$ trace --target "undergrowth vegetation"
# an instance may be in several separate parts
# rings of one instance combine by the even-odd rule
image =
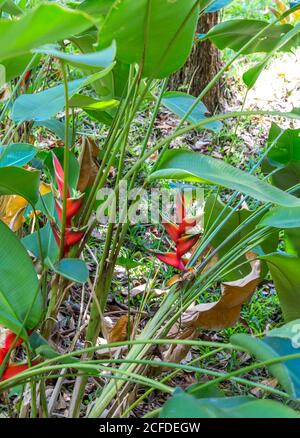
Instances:
[[[300,43],[300,4],[278,1],[233,2],[229,0],[93,0],[52,2],[0,0],[0,415],[7,417],[190,417],[276,417],[299,418],[300,381],[299,372],[300,359],[300,108],[248,107],[245,100],[274,59],[296,53]],[[208,40],[223,52],[224,66],[197,97],[168,89],[169,77],[184,65],[194,45]],[[202,100],[222,78],[235,95],[240,88],[246,96],[222,113],[210,114]],[[222,20],[205,35],[195,33],[200,16],[220,11]],[[255,150],[245,149],[243,133],[254,137]]]

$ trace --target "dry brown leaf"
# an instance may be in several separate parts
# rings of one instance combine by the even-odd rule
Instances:
[[[260,383],[271,388],[276,388],[276,387],[278,384],[278,380],[275,378],[272,378],[261,381]],[[263,396],[265,393],[265,392],[262,388],[258,387],[256,387],[250,390],[251,394],[259,398]]]
[[[201,272],[202,276],[205,273],[214,266],[215,266],[219,259],[219,258],[218,254],[215,254],[208,262],[204,267],[202,271]],[[203,260],[208,256],[214,251],[214,249],[210,244],[206,251],[202,254],[202,260]]]
[[[147,285],[147,283],[143,283],[130,289],[130,297],[135,297],[145,292]],[[126,290],[122,291],[122,295],[127,296],[128,296],[128,290],[124,289]]]
[[[20,196],[16,195],[7,195],[0,197],[0,219],[10,227],[14,231],[18,231],[22,226],[24,222],[24,218],[23,213],[28,204],[26,200]],[[40,191],[41,195],[45,195],[51,191],[51,186],[41,181],[40,187]]]
[[[4,86],[0,88],[0,102],[3,102],[10,98],[11,93],[10,90],[9,86],[6,83]]]
[[[261,266],[260,261],[255,261],[251,263],[252,269],[251,273],[245,277],[236,281],[223,283],[221,286],[222,293],[219,301],[197,305],[193,305],[182,315],[180,320],[172,327],[168,335],[168,339],[195,339],[198,329],[216,330],[220,330],[234,326],[240,320],[240,312],[243,304],[247,302],[253,295],[260,281]],[[191,347],[183,345],[166,345],[160,349],[163,359],[167,361],[178,363],[184,359]]]
[[[130,327],[128,327],[128,315],[124,315],[119,318],[114,326],[108,335],[108,341],[111,343],[116,342],[120,342],[124,341],[128,339],[128,329],[130,334],[132,327],[132,325],[133,321],[131,319],[130,323]]]
[[[162,353],[162,357],[165,362],[179,363],[183,360],[185,359],[191,348],[191,346],[189,345],[178,345],[172,344],[168,346],[167,350]],[[179,338],[177,339],[194,339],[196,335],[196,331],[194,329],[190,328],[182,332]]]
[[[241,306],[248,301],[253,295],[260,280],[260,261],[255,261],[252,265],[252,269],[251,273],[242,279],[236,281],[223,283],[222,286],[222,294],[220,300],[214,303],[201,304],[193,307],[188,311],[188,315],[184,315],[186,324],[191,324],[192,327],[213,330],[219,330],[231,327],[237,323],[240,317]]]
[[[92,186],[94,182],[98,172],[98,167],[96,159],[99,153],[99,150],[95,142],[92,138],[86,137],[88,138],[84,138],[83,143],[82,151],[79,162],[80,162],[80,171],[77,189],[83,193],[87,188]]]

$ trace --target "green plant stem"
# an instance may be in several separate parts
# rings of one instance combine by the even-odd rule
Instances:
[[[5,357],[0,366],[0,381],[9,362],[11,355],[11,354],[15,347],[19,339],[23,336],[24,341],[28,338],[26,330],[25,333],[24,331],[25,327],[35,302],[40,292],[40,287],[42,283],[43,279],[43,273],[41,277],[39,280],[38,286],[33,298],[33,299],[27,311],[23,321],[18,332],[16,334],[15,338],[10,347]]]
[[[220,223],[219,222],[226,212],[230,207],[239,194],[236,190],[230,198],[220,213],[211,226],[193,255],[190,260],[188,266],[192,266],[198,259],[200,255],[208,246],[212,241],[217,234],[229,220],[239,209],[242,205],[250,196],[243,196],[241,200],[238,203]],[[249,173],[252,174],[254,173],[271,150],[283,134],[283,132],[281,132],[266,150],[262,155],[258,161],[252,168]],[[259,209],[252,215],[247,219],[246,223],[241,224],[234,232],[232,238],[236,236],[247,224],[251,223],[252,219],[251,218],[255,219],[257,215],[256,213],[262,209]],[[231,235],[229,237],[231,240]],[[222,245],[224,246],[224,241]],[[270,204],[267,205],[270,207]],[[213,256],[209,257],[212,258]]]
[[[67,72],[66,67],[64,61],[61,61],[61,68],[63,79],[64,90],[65,104],[65,134],[64,157],[64,176],[63,199],[63,204],[61,226],[61,236],[59,252],[59,258],[62,259],[64,255],[65,240],[66,226],[67,204],[68,191],[69,171],[69,162],[70,158],[69,143],[69,100],[68,83]]]
[[[36,382],[32,380],[30,381],[31,397],[31,418],[37,418],[37,397]],[[30,352],[29,348],[27,344],[25,344],[25,348],[27,355],[27,360],[29,369],[30,368],[32,364],[31,363],[30,356]]]
[[[138,75],[136,75],[135,79],[130,85],[129,90],[123,103],[119,106],[117,116],[115,122],[111,128],[106,144],[104,145],[105,153],[103,159],[92,188],[88,197],[85,208],[83,210],[80,222],[81,225],[85,225],[88,221],[92,212],[97,191],[105,184],[106,180],[110,167],[116,156],[118,151],[118,143],[117,137],[120,133],[120,129],[122,121],[122,113],[128,106],[133,93],[138,82]],[[127,123],[128,124],[124,128],[125,133],[129,128],[131,123]],[[112,154],[113,147],[116,151]],[[106,172],[104,172],[106,166]]]
[[[102,314],[104,312],[111,283],[114,267],[114,254],[110,251],[113,233],[113,223],[110,221],[108,228],[103,255],[102,256],[95,291],[95,298],[92,303],[90,319],[87,331],[86,342],[93,344],[96,342],[101,325],[102,318],[99,314],[98,304]],[[99,187],[104,185],[111,164],[115,158],[118,151],[121,152],[117,176],[115,186],[117,187],[120,181],[125,156],[125,152],[129,133],[130,123],[133,117],[131,111],[131,107],[135,108],[135,102],[137,95],[139,86],[139,82],[136,78],[132,78],[133,88],[129,80],[128,93],[128,99],[133,95],[132,99],[133,103],[126,106],[128,107],[125,125],[120,142],[120,146],[117,146],[108,163],[106,171],[99,182]],[[70,413],[71,416],[79,416],[80,404],[83,395],[86,378],[81,377],[76,381],[75,388],[76,388],[75,395],[72,399]],[[91,214],[88,209],[87,214]],[[114,198],[113,203],[116,203]]]
[[[191,9],[188,14],[183,21],[180,27],[170,42],[170,43],[163,54],[157,69],[149,79],[148,77],[148,83],[140,97],[133,112],[133,117],[136,112],[144,98],[150,86],[151,82],[154,78],[155,74],[159,72],[160,65],[162,65],[166,58],[169,52],[181,34],[186,24],[190,18],[194,13],[198,7],[199,0],[198,0]],[[99,184],[100,177],[101,176],[99,171],[92,189],[87,203],[88,207],[84,210],[83,215],[85,224],[91,213],[94,200]],[[144,50],[147,44],[148,25],[150,24],[148,18],[149,13],[151,9],[151,1],[148,1],[147,6],[147,11],[148,13],[145,17],[145,21],[146,25],[145,27]],[[144,59],[142,58],[139,71],[136,77],[138,83],[141,79],[142,75],[142,71]],[[128,122],[129,125],[125,127],[125,130],[129,128],[132,118]]]
[[[0,124],[1,124],[7,111],[21,84],[27,71],[30,70],[36,59],[38,55],[36,54],[34,54],[22,73],[17,82],[14,88],[11,92],[10,96],[8,100],[4,106],[1,113],[0,118]]]
[[[41,379],[39,388],[40,400],[42,416],[44,418],[49,418],[48,408],[47,403],[46,390],[45,381],[42,379]]]
[[[137,170],[141,163],[139,163],[139,166],[136,166],[136,169],[133,170]],[[240,111],[238,115],[240,116]],[[207,121],[206,122],[207,124]]]
[[[1,388],[4,388],[4,391],[8,386],[8,381],[13,387],[16,384],[23,383],[24,380],[27,379],[51,372],[52,371],[59,370],[63,368],[72,368],[80,370],[99,371],[106,372],[112,373],[112,375],[105,375],[105,377],[110,378],[115,374],[121,374],[129,380],[133,379],[133,381],[152,387],[153,385],[158,390],[171,394],[173,393],[173,389],[166,385],[144,376],[141,376],[126,370],[120,370],[112,367],[104,366],[97,364],[79,362],[75,363],[47,366],[40,370],[33,367],[4,382],[6,384],[1,384]]]
[[[134,409],[146,398],[156,389],[152,388],[151,388],[146,391],[146,392],[133,402],[131,406],[129,406],[121,416],[123,418],[128,416],[130,412]],[[206,354],[202,355],[202,356],[191,361],[188,365],[193,365],[193,364],[212,356],[223,350],[222,348],[218,348]],[[178,369],[177,369],[162,379],[161,382],[164,383],[168,381],[174,377],[182,370]]]

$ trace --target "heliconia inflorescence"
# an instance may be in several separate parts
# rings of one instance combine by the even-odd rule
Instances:
[[[26,364],[14,364],[8,363],[8,364],[5,368],[3,373],[0,379],[0,381],[3,381],[15,376],[16,375],[28,369],[28,365]],[[5,339],[3,345],[4,346],[0,348],[0,366],[2,365],[10,349],[15,341],[16,337],[16,336],[13,332],[9,331],[6,334]],[[15,348],[19,346],[23,343],[23,339],[19,338],[15,344]]]
[[[191,235],[187,234],[187,230],[196,226],[197,222],[197,219],[186,217],[185,201],[183,193],[177,196],[176,210],[178,223],[177,224],[169,222],[163,222],[164,227],[169,236],[175,244],[176,249],[175,252],[171,252],[162,254],[157,253],[155,254],[158,259],[163,262],[178,269],[183,272],[187,270],[186,265],[188,261],[182,257],[190,251],[199,239],[200,235],[198,234]]]
[[[67,190],[66,211],[66,226],[64,242],[64,256],[66,256],[70,250],[72,246],[80,242],[84,235],[84,231],[75,231],[72,227],[72,220],[78,213],[81,207],[83,202],[83,198],[71,198],[70,190],[68,186]],[[56,155],[53,155],[53,161],[57,186],[59,194],[59,198],[56,198],[55,201],[56,209],[60,222],[62,222],[63,210],[64,184],[64,172],[62,167]],[[61,233],[56,224],[51,224],[56,243],[60,246],[61,238]]]

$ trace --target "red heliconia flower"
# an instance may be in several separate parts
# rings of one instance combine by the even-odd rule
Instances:
[[[3,381],[8,379],[28,369],[28,365],[24,364],[8,364],[5,369],[1,378],[0,377],[0,381]],[[15,340],[16,336],[13,332],[9,331],[8,331],[5,338],[3,347],[1,348],[0,349],[0,364],[1,366]],[[16,343],[15,348],[19,346],[23,343],[23,339],[19,338]]]
[[[176,243],[176,254],[180,257],[181,257],[191,250],[192,247],[196,244],[199,239],[199,235],[188,235],[181,237]]]
[[[7,367],[2,376],[1,381],[3,381],[7,380],[24,371],[28,369],[29,368],[28,365],[24,364],[16,365],[17,364],[12,364]]]
[[[183,272],[186,270],[185,263],[180,256],[177,255],[177,253],[167,253],[163,254],[156,254],[156,257],[161,261],[169,265],[174,267]]]
[[[72,220],[78,213],[81,208],[83,202],[83,198],[71,198],[70,190],[68,186],[67,190],[66,213],[66,226],[64,244],[64,257],[68,254],[72,246],[73,246],[82,240],[84,233],[83,231],[76,231],[72,229]],[[64,171],[56,155],[53,155],[53,163],[55,172],[55,176],[60,199],[56,199],[55,202],[56,209],[60,222],[62,222],[63,208],[62,201],[64,194]],[[61,237],[60,232],[56,224],[52,223],[51,225],[54,236],[59,247],[60,245]]]
[[[187,270],[186,266],[187,260],[182,257],[189,252],[198,241],[200,236],[199,234],[193,235],[187,234],[187,230],[196,226],[198,220],[194,218],[187,218],[185,206],[184,194],[180,193],[177,198],[176,209],[178,224],[167,222],[163,222],[163,225],[169,236],[175,244],[176,248],[175,252],[162,254],[156,253],[156,257],[161,261],[183,272]]]
[[[53,155],[53,163],[55,172],[55,176],[57,185],[60,195],[61,199],[63,198],[64,192],[64,171],[58,159],[54,153]],[[69,199],[70,195],[70,191],[68,186],[67,192],[67,196]]]
[[[164,222],[163,225],[168,234],[173,241],[175,242],[180,238],[181,234],[179,226],[175,224],[171,223]]]
[[[77,199],[73,198],[69,198],[67,199],[66,218],[66,227],[69,228],[72,226],[72,218],[77,215],[81,207],[83,202],[81,198]],[[60,222],[62,222],[62,212],[63,208],[61,202],[57,200],[55,200],[56,208]]]

